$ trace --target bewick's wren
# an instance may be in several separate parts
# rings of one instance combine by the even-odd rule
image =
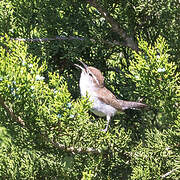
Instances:
[[[102,74],[99,69],[92,67],[88,67],[84,62],[80,61],[82,63],[83,67],[80,66],[76,64],[74,64],[82,70],[82,71],[79,84],[80,88],[81,96],[86,96],[88,93],[89,99],[92,103],[92,108],[91,110],[95,115],[100,116],[106,116],[107,122],[106,128],[102,131],[107,131],[111,117],[115,115],[118,112],[122,112],[127,109],[136,108],[138,109],[147,107],[148,106],[144,104],[139,102],[135,102],[120,100],[115,97],[104,85],[104,78]]]

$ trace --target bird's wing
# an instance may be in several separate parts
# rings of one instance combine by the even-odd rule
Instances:
[[[98,95],[98,99],[107,104],[110,105],[115,108],[119,110],[120,111],[122,111],[122,107],[120,103],[119,103],[117,98],[113,95],[113,93],[106,88],[104,87],[105,88],[100,88],[97,93]]]
[[[99,99],[103,102],[110,105],[120,111],[122,111],[128,109],[133,109],[131,108],[139,109],[147,107],[147,105],[139,102],[128,101],[122,100],[117,99],[113,94],[113,93],[106,88],[104,87],[105,88],[101,88],[97,91],[100,91],[96,94],[98,94],[98,99]]]

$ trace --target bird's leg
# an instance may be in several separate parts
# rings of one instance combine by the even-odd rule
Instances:
[[[101,131],[106,132],[107,132],[110,121],[111,118],[108,114],[106,117],[107,123],[106,128]]]

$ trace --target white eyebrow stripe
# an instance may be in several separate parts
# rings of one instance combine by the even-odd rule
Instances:
[[[97,83],[99,86],[99,82],[95,75],[89,70],[89,72],[90,72]]]

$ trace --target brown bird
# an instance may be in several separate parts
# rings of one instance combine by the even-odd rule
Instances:
[[[92,102],[92,106],[91,111],[96,115],[101,117],[106,116],[107,122],[106,128],[102,130],[105,132],[108,130],[109,123],[112,116],[119,112],[122,112],[127,109],[139,109],[147,107],[147,105],[139,102],[126,101],[117,99],[112,92],[107,89],[104,85],[104,78],[102,74],[98,69],[94,67],[88,66],[80,60],[81,64],[82,62],[83,67],[80,66],[76,64],[74,64],[82,70],[82,71],[79,84],[80,88],[81,96],[85,96],[87,95],[89,96],[89,100]]]

